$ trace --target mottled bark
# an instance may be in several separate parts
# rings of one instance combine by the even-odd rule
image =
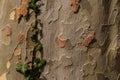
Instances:
[[[42,41],[44,50],[44,57],[47,61],[47,66],[46,64],[44,71],[43,69],[42,77],[44,77],[48,80],[120,80],[120,42],[119,44],[120,38],[120,30],[119,32],[120,24],[120,0],[80,0],[80,2],[76,5],[80,5],[79,9],[77,13],[74,13],[74,11],[72,11],[71,6],[70,0],[42,0],[43,6],[41,6],[41,13],[39,17],[42,21],[43,25],[43,37]],[[0,21],[1,19],[0,26],[0,75],[0,80],[24,80],[23,76],[16,72],[15,70],[15,66],[18,61],[19,58],[21,58],[21,61],[25,61],[26,57],[30,56],[29,52],[30,52],[32,42],[30,41],[30,37],[31,33],[29,29],[29,25],[34,19],[34,12],[32,15],[29,21],[25,21],[23,18],[19,24],[14,20],[10,20],[9,17],[11,11],[16,8],[20,6],[21,0],[0,0]],[[11,26],[12,30],[12,35],[8,36],[6,36],[2,29],[4,29],[8,23]],[[20,31],[23,31],[25,34],[25,39],[23,43],[19,45],[18,44],[18,36]],[[92,34],[93,38],[89,37],[90,34]],[[84,45],[83,42],[87,42],[85,41],[89,42]],[[16,52],[15,51],[17,48]]]

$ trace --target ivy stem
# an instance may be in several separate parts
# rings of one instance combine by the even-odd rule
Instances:
[[[34,61],[36,57],[36,53],[37,52],[33,51],[32,58],[32,70],[34,67]],[[35,13],[35,27],[37,30],[37,13]]]

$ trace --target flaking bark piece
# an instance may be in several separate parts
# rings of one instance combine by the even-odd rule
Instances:
[[[32,0],[21,0],[21,4],[27,4]]]
[[[11,64],[9,60],[6,64],[6,68],[9,69],[11,65]]]
[[[82,42],[83,46],[87,46],[85,47],[89,46],[89,45],[92,41],[94,38],[94,34],[89,34]]]
[[[22,3],[20,7],[18,8],[16,8],[16,20],[18,23],[23,15],[23,17],[27,16],[28,10],[28,4],[30,0],[22,0],[21,3]]]
[[[79,5],[74,4],[71,6],[71,10],[75,13],[78,11]]]
[[[69,0],[71,7],[72,12],[76,13],[76,11],[77,13],[80,6],[79,4],[80,0]]]
[[[60,37],[62,36],[58,36],[58,39],[57,39],[59,47],[64,48],[65,47],[68,40],[69,39],[64,39]]]
[[[19,48],[17,47],[14,52],[14,56],[20,56],[21,54],[21,48]]]
[[[18,39],[19,44],[23,42],[25,38],[25,35],[23,31],[20,31]]]
[[[8,23],[3,30],[4,31],[6,36],[11,36],[12,34],[12,29],[10,25]]]
[[[27,15],[28,11],[28,5],[26,4],[22,4],[20,8],[20,12],[23,17],[25,17]]]
[[[70,4],[77,4],[82,0],[69,0]]]
[[[9,15],[9,19],[12,20],[16,19],[15,18],[15,10],[12,10]]]
[[[16,20],[18,23],[22,15],[21,14],[21,8],[19,7],[20,8],[16,8]]]

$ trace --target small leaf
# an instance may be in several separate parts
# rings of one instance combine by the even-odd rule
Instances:
[[[41,43],[37,43],[34,48],[34,50],[35,52],[43,50],[42,49],[42,44]]]
[[[37,63],[37,67],[41,68],[45,66],[46,64],[46,60],[42,59],[38,65]]]
[[[39,0],[31,0],[31,2],[29,2],[29,8],[34,10],[35,13],[39,13],[40,12],[39,8],[36,4],[36,2]]]
[[[37,67],[40,68],[41,68],[46,64],[46,60],[42,59],[36,58],[34,62],[35,62]]]
[[[26,78],[25,76],[25,80],[31,80],[30,77],[31,76],[27,76]]]
[[[39,41],[37,39],[37,35],[35,34],[31,36],[31,40],[34,42],[35,42]]]
[[[35,3],[40,0],[31,0]]]
[[[42,30],[37,29],[35,32],[36,33],[32,35],[31,38],[33,42],[37,42],[38,40],[38,34],[42,35]]]
[[[23,73],[22,70],[22,64],[21,63],[17,63],[16,66],[16,71],[22,73]]]
[[[35,79],[40,77],[41,71],[40,73],[39,68],[36,67],[31,70],[31,75],[30,73],[31,77],[31,80],[35,80]]]
[[[35,28],[35,23],[31,23],[31,27],[34,28]]]
[[[41,60],[39,58],[35,58],[34,62],[37,64],[38,62],[39,64]]]
[[[41,36],[42,34],[42,30],[38,30],[40,29],[36,30],[36,35],[40,34]]]
[[[28,64],[24,63],[25,64],[17,63],[16,67],[16,71],[22,73],[20,74],[25,74],[29,69],[30,68]]]
[[[22,72],[25,73],[26,73],[27,69],[28,71],[30,67],[29,66],[29,65],[25,63],[25,64],[22,65]]]
[[[39,19],[36,20],[37,23],[41,23],[41,20]]]
[[[31,77],[31,70],[33,69],[29,69],[23,74],[25,78],[26,79],[30,79]]]

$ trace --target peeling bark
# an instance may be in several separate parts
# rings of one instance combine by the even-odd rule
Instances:
[[[41,6],[41,15],[38,17],[42,20],[43,26],[43,37],[42,42],[44,50],[44,57],[47,61],[47,64],[44,70],[43,69],[42,77],[47,78],[44,80],[119,80],[120,78],[120,35],[119,37],[120,29],[120,1],[118,0],[82,0],[76,4],[80,6],[78,13],[73,13],[71,9],[70,2],[69,0],[42,0],[43,4],[43,6]],[[19,59],[23,62],[27,60],[28,56],[32,56],[30,54],[33,48],[33,47],[29,45],[35,45],[30,41],[30,37],[32,33],[30,29],[30,23],[33,22],[35,13],[31,13],[31,17],[29,21],[22,19],[20,23],[18,24],[15,20],[15,15],[17,19],[20,16],[17,14],[15,14],[15,9],[19,7],[21,3],[21,0],[0,0],[0,21],[1,19],[0,28],[0,80],[24,80],[23,76],[16,72],[15,70],[15,66]],[[22,38],[22,43],[18,45],[19,36],[19,32],[22,30],[24,34],[24,41]],[[1,30],[4,29],[6,24],[10,25],[12,29],[12,36],[10,29],[7,29],[5,33]],[[22,4],[27,4],[25,3],[29,0],[22,0]],[[94,33],[93,37],[89,37],[88,35]],[[58,38],[59,34],[63,34],[62,35],[59,40]],[[24,14],[24,10],[22,10],[24,15],[26,12]],[[18,51],[15,50],[18,49]],[[74,1],[76,0],[71,0]],[[10,35],[8,36],[5,35]]]

